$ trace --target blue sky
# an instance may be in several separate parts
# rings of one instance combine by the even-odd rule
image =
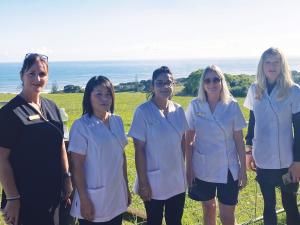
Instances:
[[[27,52],[38,52],[49,55],[50,60],[57,61],[86,60],[119,60],[142,59],[176,59],[228,57],[257,57],[267,48],[271,46],[281,47],[288,56],[300,56],[300,12],[300,0],[294,0],[204,0],[147,0],[81,0],[63,1],[53,0],[43,1],[34,0],[18,1],[0,0],[0,62],[21,61]]]

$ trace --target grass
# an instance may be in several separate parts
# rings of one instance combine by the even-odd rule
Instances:
[[[256,174],[248,171],[249,184],[245,189],[240,192],[239,201],[236,212],[237,222],[242,223],[250,220],[262,215],[262,198],[259,189],[254,179]],[[145,101],[145,93],[117,93],[116,96],[115,113],[122,116],[126,132],[129,130],[135,108],[140,104]],[[69,116],[68,127],[70,127],[75,119],[79,118],[82,113],[81,105],[83,94],[45,94],[44,96],[56,102],[57,105],[64,108]],[[188,225],[202,224],[202,209],[199,203],[186,198],[186,203],[183,218],[183,224]],[[130,138],[129,144],[126,148],[126,151],[128,163],[128,172],[129,182],[132,188],[135,176],[134,151],[132,140]],[[172,99],[186,108],[193,97],[176,96]],[[138,196],[133,195],[132,207],[144,210],[142,202]],[[0,101],[8,101],[16,95],[10,94],[0,94]],[[238,100],[245,118],[248,120],[248,112],[242,105],[243,101],[242,97]],[[279,224],[285,224],[285,215],[281,214],[279,217]],[[282,208],[279,192],[277,194],[277,208]],[[124,222],[124,224],[138,224],[133,221],[129,222]],[[4,225],[3,221],[0,220],[0,225]],[[259,225],[264,223],[255,223]],[[245,135],[246,130],[245,128],[244,133]],[[220,221],[218,221],[219,225]]]

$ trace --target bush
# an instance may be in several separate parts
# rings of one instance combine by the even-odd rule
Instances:
[[[254,82],[255,78],[254,76],[242,74],[238,75],[225,74],[225,78],[227,82],[229,89],[233,96],[238,97],[245,97],[247,93],[249,86]],[[191,73],[188,78],[184,81],[184,88],[181,94],[196,96],[198,92],[199,81],[203,71],[204,70],[200,69],[196,71]]]
[[[80,86],[72,85],[68,85],[64,86],[63,92],[66,93],[83,93],[84,91]]]

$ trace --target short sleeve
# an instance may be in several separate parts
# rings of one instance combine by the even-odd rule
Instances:
[[[248,108],[249,110],[253,110],[254,100],[255,92],[254,94],[255,89],[254,91],[255,87],[253,83],[249,88],[248,91],[247,95],[244,102],[244,107]]]
[[[137,108],[134,114],[133,120],[129,132],[128,136],[132,137],[133,138],[137,139],[144,142],[146,141],[146,121],[144,118],[144,116],[142,110],[139,108]]]
[[[236,102],[234,102],[234,131],[239,131],[246,127],[247,125],[244,117],[238,103]]]
[[[191,130],[195,130],[195,115],[193,106],[193,102],[191,102],[188,106],[188,107],[185,114],[186,115],[186,119],[188,124],[188,128]]]
[[[295,87],[293,87],[292,105],[292,114],[296,114],[296,113],[300,112],[300,88],[297,84]]]
[[[86,136],[84,134],[82,123],[80,120],[76,120],[73,124],[70,131],[69,142],[68,151],[84,155],[86,155],[88,145]]]
[[[19,132],[21,131],[20,123],[17,122],[18,118],[14,115],[13,111],[11,111],[7,109],[3,109],[1,110],[0,111],[0,125],[1,123],[0,130],[0,146],[12,150],[18,141]]]

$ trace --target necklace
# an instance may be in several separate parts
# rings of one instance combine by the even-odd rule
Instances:
[[[32,101],[29,101],[28,97],[25,96],[23,92],[22,92],[18,95],[21,97],[30,105],[35,109],[41,114],[42,113],[41,100],[42,99],[38,98],[38,102],[36,103]]]
[[[163,107],[161,107],[156,103],[154,99],[152,99],[152,101],[160,111],[166,111],[167,110],[169,106],[169,102],[167,102],[166,106],[162,108]]]
[[[167,117],[168,113],[169,104],[169,100],[167,103],[165,107],[163,108],[160,107],[154,100],[153,98],[152,101],[154,104],[162,114],[166,117]]]

